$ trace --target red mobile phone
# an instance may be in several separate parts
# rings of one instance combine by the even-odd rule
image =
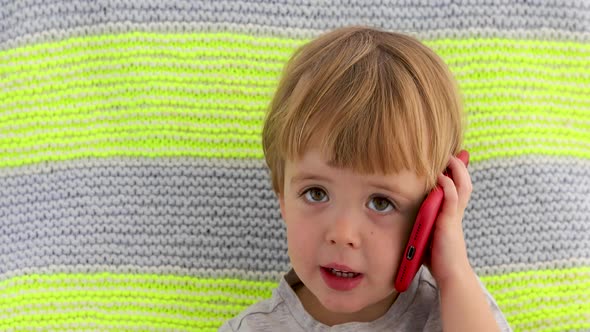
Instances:
[[[422,204],[417,215],[414,225],[406,246],[396,277],[394,286],[398,292],[403,292],[407,290],[423,262],[426,250],[430,248],[433,227],[440,211],[444,196],[442,189],[438,184],[428,195]],[[469,159],[469,155],[466,150],[462,150],[457,156],[467,167]],[[453,175],[447,170],[448,177]]]

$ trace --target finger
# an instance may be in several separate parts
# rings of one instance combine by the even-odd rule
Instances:
[[[472,182],[467,168],[461,160],[456,157],[451,157],[449,161],[448,167],[457,191],[458,197],[458,201],[461,207],[464,208],[466,207],[470,197],[472,190]]]
[[[467,167],[469,163],[470,156],[468,152],[465,150],[461,150],[457,155],[456,157],[463,162],[463,164]]]
[[[441,213],[442,219],[447,219],[451,218],[457,214],[458,206],[458,194],[455,185],[451,179],[441,173],[438,177],[437,182],[439,186],[443,189],[444,196],[443,201],[441,208]]]

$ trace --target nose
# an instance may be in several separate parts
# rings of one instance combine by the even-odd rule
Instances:
[[[329,228],[326,234],[326,241],[332,245],[343,246],[355,249],[360,248],[361,244],[360,223],[360,219],[349,213],[342,214],[334,222],[330,224]]]

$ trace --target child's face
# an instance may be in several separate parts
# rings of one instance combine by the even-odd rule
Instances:
[[[372,305],[372,309],[381,302],[389,306],[385,299],[394,295],[394,278],[408,236],[418,209],[424,197],[425,180],[408,171],[386,175],[378,174],[362,175],[349,170],[331,167],[318,151],[308,151],[299,161],[287,161],[285,167],[284,191],[280,196],[281,213],[286,223],[289,254],[292,266],[304,284],[315,296],[324,308],[331,312],[355,313]],[[326,267],[332,264],[346,265],[339,270],[348,269],[361,274],[353,279],[336,276]]]

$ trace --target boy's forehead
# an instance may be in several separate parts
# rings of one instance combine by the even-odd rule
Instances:
[[[386,174],[380,173],[360,173],[344,168],[335,166],[331,161],[327,159],[325,154],[321,153],[318,149],[310,149],[304,153],[297,159],[286,162],[290,179],[284,179],[292,183],[305,179],[318,178],[327,178],[331,177],[337,179],[338,176],[346,174],[352,174],[363,179],[370,184],[380,184],[387,180],[390,187],[399,187],[398,180],[403,179],[406,185],[411,184],[412,186],[425,187],[425,181],[424,177],[418,176],[416,173],[406,169],[399,172]]]
[[[337,167],[335,163],[327,157],[327,154],[323,153],[317,148],[313,148],[304,152],[299,156],[292,160],[287,160],[286,163],[292,167],[290,167],[293,173],[328,172],[332,172],[345,171],[345,168]]]
[[[309,149],[296,158],[292,160],[287,160],[286,162],[291,165],[293,171],[303,172],[315,170],[320,171],[343,171],[351,171],[344,167],[339,166],[332,160],[328,158],[328,154],[324,153],[317,148],[313,148]],[[365,175],[369,176],[373,175],[378,176],[383,176],[388,174],[372,173],[362,173],[354,172],[360,175]]]

